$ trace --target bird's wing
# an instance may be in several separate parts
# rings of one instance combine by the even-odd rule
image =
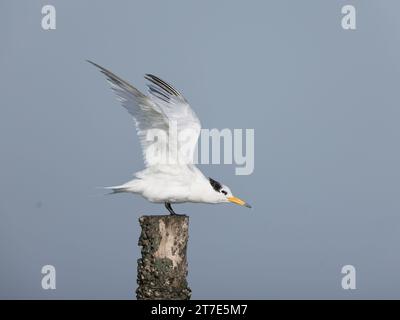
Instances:
[[[168,145],[169,151],[169,163],[192,164],[194,159],[194,154],[201,128],[200,121],[182,94],[171,85],[159,78],[148,73],[145,77],[149,82],[148,87],[151,100],[161,109],[168,119],[169,127],[169,141]]]
[[[148,149],[153,147],[154,141],[148,140],[148,134],[154,130],[168,131],[168,122],[165,116],[157,105],[153,101],[127,82],[120,78],[110,71],[91,61],[87,61],[97,67],[106,77],[121,104],[133,117],[135,121],[137,132],[142,148],[145,165],[148,166],[156,164],[154,159],[149,154]],[[165,145],[160,149],[165,149]]]
[[[180,94],[171,86],[154,76],[148,75],[145,78],[152,82],[150,86],[150,96],[146,96],[137,89],[110,71],[89,60],[87,61],[97,67],[106,77],[121,104],[133,116],[142,148],[145,165],[150,166],[158,164],[175,163],[175,154],[180,162],[192,163],[195,148],[200,131],[200,123],[196,116],[181,94]],[[175,144],[173,139],[170,139],[170,123],[177,123],[178,136],[182,138]],[[169,155],[173,154],[172,160]]]

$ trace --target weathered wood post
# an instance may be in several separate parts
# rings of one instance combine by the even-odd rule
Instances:
[[[188,238],[189,217],[185,215],[172,215],[150,216],[145,216],[138,218],[142,229],[138,244],[142,247],[141,252],[142,257],[138,261],[137,279],[138,287],[136,291],[137,299],[145,299],[186,300],[190,299],[191,291],[188,286],[186,278],[187,274],[187,261],[186,254]]]

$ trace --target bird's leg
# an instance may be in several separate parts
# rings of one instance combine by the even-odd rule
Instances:
[[[165,202],[165,206],[172,216],[173,215],[177,215],[172,208],[171,203],[169,202]]]

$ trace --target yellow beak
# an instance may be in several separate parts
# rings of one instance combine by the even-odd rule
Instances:
[[[228,200],[233,203],[243,206],[250,208],[252,207],[249,204],[242,200],[236,197],[232,196],[233,197],[229,197]]]

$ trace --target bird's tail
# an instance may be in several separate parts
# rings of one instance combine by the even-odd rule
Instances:
[[[109,187],[103,187],[103,189],[110,190],[110,192],[106,194],[109,195],[119,193],[127,192],[128,190],[126,186],[113,186]]]
[[[141,180],[135,179],[121,185],[105,187],[100,187],[104,190],[109,190],[110,192],[106,194],[108,194],[125,193],[123,192],[136,193],[140,191],[139,185],[140,187],[139,181]]]

